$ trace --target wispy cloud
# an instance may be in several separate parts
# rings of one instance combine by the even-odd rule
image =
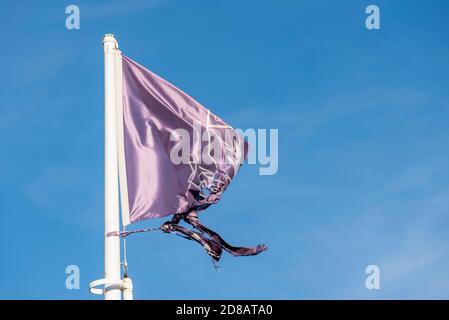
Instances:
[[[80,6],[82,13],[83,17],[94,19],[97,18],[101,18],[117,16],[125,16],[137,12],[152,9],[161,6],[169,0],[134,0],[132,1],[106,1],[102,3],[88,4]]]
[[[354,193],[354,207],[366,207],[358,213],[351,209],[340,222],[329,224],[310,233],[297,242],[315,241],[316,246],[329,253],[327,260],[337,270],[344,281],[332,293],[338,298],[369,298],[374,293],[364,288],[364,267],[369,264],[379,265],[381,272],[381,289],[377,294],[384,298],[443,298],[449,296],[449,279],[445,272],[449,266],[449,247],[446,227],[449,221],[449,189],[436,188],[429,193],[421,193],[413,199],[397,196],[401,193],[419,190],[422,184],[439,185],[436,181],[441,171],[424,167],[408,168],[385,184],[383,188],[369,198],[358,199]],[[341,258],[347,260],[345,266],[351,270],[344,270],[339,267]],[[352,274],[352,269],[358,270],[359,276]]]
[[[432,93],[414,88],[404,87],[388,88],[378,87],[362,92],[343,93],[329,96],[324,99],[318,98],[313,101],[304,101],[299,99],[283,105],[266,106],[243,106],[235,111],[223,117],[230,123],[242,124],[244,122],[250,127],[289,128],[288,137],[309,136],[314,134],[327,125],[337,121],[343,120],[352,115],[375,110],[407,111],[407,110],[418,106],[429,105],[433,103],[442,103]]]
[[[69,225],[75,225],[83,227],[98,227],[101,225],[102,189],[100,184],[95,188],[96,183],[101,179],[96,179],[88,167],[81,164],[71,163],[63,163],[61,164],[53,164],[41,169],[24,188],[24,192],[37,211],[47,217]]]

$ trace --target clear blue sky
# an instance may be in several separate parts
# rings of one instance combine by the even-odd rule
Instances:
[[[104,33],[115,33],[123,53],[182,88],[233,126],[241,128],[279,128],[279,172],[273,176],[259,176],[257,166],[244,166],[220,203],[203,213],[202,221],[235,245],[267,244],[270,249],[259,256],[236,258],[224,254],[221,272],[214,271],[209,258],[195,243],[170,235],[156,233],[134,235],[128,239],[128,256],[137,298],[325,298],[449,298],[449,29],[447,1],[173,1],[111,1],[27,1],[3,3],[0,13],[1,83],[0,106],[0,220],[0,298],[97,299],[88,293],[87,283],[103,276],[103,54],[101,42]],[[371,292],[364,287],[366,265],[377,264],[381,271],[381,290]],[[365,6],[374,3],[381,8],[381,30],[368,31],[365,27]],[[65,6],[74,3],[81,9],[81,30],[68,31],[65,27]],[[81,269],[81,290],[65,289],[65,266],[76,263]],[[159,225],[163,220],[138,224],[148,226]]]

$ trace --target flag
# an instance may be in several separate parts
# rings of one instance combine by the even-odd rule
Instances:
[[[218,234],[201,224],[198,218],[198,213],[218,201],[238,171],[248,153],[248,143],[229,125],[181,90],[124,55],[118,55],[117,59],[116,76],[120,87],[117,91],[121,98],[118,103],[118,155],[121,204],[123,224],[127,225],[138,221],[163,217],[173,215],[172,219],[164,223],[159,229],[165,232],[176,233],[201,244],[215,261],[219,260],[223,249],[236,256],[257,254],[267,249],[265,245],[259,245],[253,248],[234,247],[225,242]],[[196,231],[179,225],[181,219],[191,225]],[[121,233],[125,236],[134,231]]]

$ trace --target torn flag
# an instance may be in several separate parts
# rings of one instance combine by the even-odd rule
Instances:
[[[237,132],[222,120],[178,88],[127,57],[120,54],[117,61],[116,75],[120,88],[116,91],[122,96],[117,105],[118,123],[118,150],[121,205],[123,225],[143,220],[173,215],[173,219],[163,224],[159,229],[165,232],[173,232],[200,243],[215,261],[219,260],[223,249],[236,256],[254,255],[266,250],[267,246],[261,245],[254,248],[233,247],[224,241],[218,234],[202,225],[197,216],[198,212],[217,202],[241,166],[248,151],[248,144]],[[185,228],[177,224],[182,220],[190,224],[196,231]],[[126,235],[133,232],[129,230]]]

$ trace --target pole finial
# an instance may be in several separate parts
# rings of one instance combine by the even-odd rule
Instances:
[[[103,37],[103,41],[101,42],[105,45],[112,45],[114,49],[118,49],[118,43],[114,35],[115,34],[105,34]]]

